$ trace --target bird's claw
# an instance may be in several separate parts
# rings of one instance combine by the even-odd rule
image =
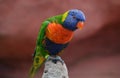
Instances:
[[[54,63],[56,64],[58,61],[62,63],[63,66],[64,62],[61,58],[60,56],[49,56],[47,60],[47,61],[51,61],[50,60]]]

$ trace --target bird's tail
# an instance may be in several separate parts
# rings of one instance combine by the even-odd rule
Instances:
[[[34,77],[38,70],[42,65],[45,61],[45,58],[41,56],[35,56],[34,59],[34,61],[29,73],[29,78],[34,78]]]

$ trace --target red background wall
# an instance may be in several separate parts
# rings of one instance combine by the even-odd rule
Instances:
[[[118,0],[90,0],[92,1],[86,0],[63,0],[65,1],[57,0],[1,0],[0,3],[0,78],[27,78],[28,73],[30,66],[32,63],[32,56],[31,56],[34,50],[35,45],[41,22],[45,20],[47,18],[64,12],[70,9],[74,9],[75,8],[80,9],[85,13],[86,17],[86,22],[84,27],[82,31],[78,30],[75,32],[74,37],[71,42],[69,46],[65,50],[61,56],[65,61],[68,67],[69,71],[70,78],[119,78],[120,76],[120,9],[119,11],[120,5],[120,1]],[[37,76],[41,77],[41,72],[39,75],[39,72]],[[42,69],[39,71],[42,72]]]

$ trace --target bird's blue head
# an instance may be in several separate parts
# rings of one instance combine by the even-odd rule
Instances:
[[[70,10],[64,13],[62,18],[63,26],[68,29],[73,31],[79,28],[82,29],[83,25],[85,21],[85,16],[83,12],[81,10],[73,9],[74,10]]]

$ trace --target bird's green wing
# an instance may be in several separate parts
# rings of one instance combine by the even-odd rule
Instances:
[[[42,43],[45,37],[45,32],[46,28],[50,22],[48,21],[46,21],[42,23],[38,36],[36,44],[36,46],[34,54],[33,64],[31,69],[29,73],[29,78],[33,78],[35,74],[40,67],[44,62],[45,60],[48,56],[48,54],[45,50],[43,46],[43,43]]]
[[[37,40],[36,45],[35,51],[33,57],[34,57],[33,64],[32,68],[31,69],[29,74],[29,78],[33,78],[35,74],[40,67],[42,65],[49,55],[48,56],[48,52],[46,52],[46,51],[43,45],[44,45],[43,42],[45,38],[45,34],[46,28],[47,27],[49,23],[57,23],[61,24],[61,21],[62,15],[57,15],[59,16],[55,16],[47,19],[47,20],[42,23],[38,36]]]

